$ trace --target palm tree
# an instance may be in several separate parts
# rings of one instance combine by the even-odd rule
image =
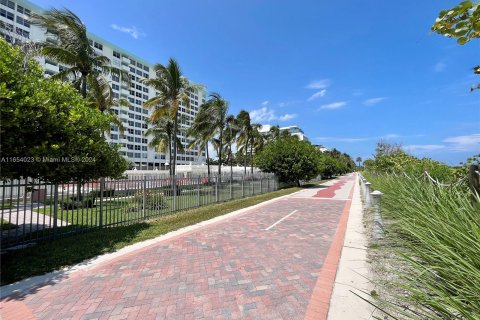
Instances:
[[[228,102],[221,97],[218,93],[213,93],[209,96],[210,98],[204,104],[204,108],[207,115],[205,118],[206,122],[205,125],[208,125],[210,129],[212,135],[217,136],[218,142],[217,151],[219,160],[218,165],[218,175],[221,176],[222,152],[222,147],[224,143],[223,138],[224,133],[224,129],[226,125],[226,121],[228,109]]]
[[[258,124],[252,124],[251,127],[250,147],[251,167],[251,174],[253,174],[254,158],[254,153],[256,153],[262,150],[264,146],[265,141],[263,136],[262,135],[259,131],[262,125]]]
[[[246,175],[247,170],[248,152],[248,148],[251,137],[252,129],[250,116],[248,112],[242,109],[237,116],[237,121],[240,131],[238,139],[239,152],[244,151],[245,155],[244,164],[244,174]]]
[[[124,128],[123,123],[115,112],[110,107],[117,106],[129,106],[128,100],[124,99],[115,99],[113,96],[112,90],[109,84],[103,76],[97,81],[88,81],[88,87],[89,89],[87,93],[87,104],[105,114],[109,115],[111,118],[111,123],[112,123],[119,127],[120,130],[123,134]]]
[[[168,152],[170,166],[169,169],[170,174],[172,174],[172,139],[176,138],[175,139],[180,151],[184,150],[180,140],[178,136],[174,135],[174,121],[172,116],[166,115],[153,123],[150,119],[145,122],[149,123],[154,125],[146,131],[144,135],[147,136],[152,135],[153,137],[151,141],[149,142],[149,146],[155,148],[157,152],[166,153]]]
[[[210,140],[213,139],[213,133],[210,127],[210,116],[208,113],[207,106],[203,103],[199,108],[198,112],[191,125],[187,131],[187,136],[194,138],[188,146],[190,148],[197,147],[199,151],[204,149],[206,150],[206,154],[207,172],[209,178],[211,173],[210,170],[209,152],[208,145]]]
[[[228,115],[226,118],[225,123],[225,134],[224,132],[225,145],[228,145],[228,157],[230,165],[230,181],[232,181],[233,175],[233,161],[232,144],[236,142],[239,129],[238,123],[236,118],[232,115]]]
[[[279,126],[278,125],[274,125],[273,127],[272,125],[267,135],[268,141],[271,142],[278,140],[281,136],[281,131]]]
[[[105,94],[111,94],[111,90],[105,90],[108,82],[105,77],[111,74],[116,74],[124,82],[129,82],[128,72],[111,66],[109,57],[97,54],[92,46],[91,42],[88,38],[86,27],[77,15],[66,9],[62,10],[52,9],[41,15],[37,14],[33,14],[33,24],[40,26],[56,36],[58,40],[58,44],[52,43],[46,41],[41,43],[41,54],[54,60],[59,63],[66,66],[67,68],[52,76],[52,78],[72,81],[74,86],[84,98],[87,98],[87,88],[90,86],[98,86],[102,88],[101,92]]]
[[[359,169],[362,161],[362,158],[361,157],[357,157],[356,160],[356,161],[358,164]]]
[[[196,86],[191,85],[187,79],[183,76],[178,63],[175,59],[170,58],[167,65],[157,64],[153,67],[157,77],[150,79],[144,79],[143,83],[152,86],[158,93],[158,95],[146,101],[143,105],[148,108],[153,107],[154,109],[149,119],[154,123],[164,116],[170,114],[173,120],[173,136],[176,137],[178,133],[178,116],[179,105],[183,102],[189,110],[190,105],[188,91],[196,88]],[[172,169],[171,174],[175,176],[177,155],[177,151],[179,144],[176,139],[172,139],[173,147],[173,163],[171,163]]]

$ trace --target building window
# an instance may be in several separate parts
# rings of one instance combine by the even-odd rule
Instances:
[[[135,145],[135,149],[136,151],[140,151],[141,150],[141,146],[137,145]]]
[[[141,123],[136,122],[135,125],[135,127],[139,128],[143,127],[141,125]]]
[[[147,151],[147,146],[142,146],[141,149],[142,147],[142,151]]]
[[[113,56],[119,59],[121,58],[121,54],[119,52],[113,51]]]
[[[148,98],[148,95],[143,94],[143,99],[148,100],[149,96]]]
[[[17,15],[16,22],[26,27],[30,28],[30,22],[28,20],[21,17]]]
[[[142,138],[142,143],[148,143],[148,139],[144,138]]]
[[[0,2],[1,4],[10,8],[13,9],[15,8],[15,5],[13,1],[7,0],[0,0]]]
[[[147,114],[148,116],[148,110],[144,109],[143,112],[143,114]]]
[[[118,92],[119,89],[119,85],[115,84],[112,84],[112,88],[113,90],[117,90]]]
[[[112,140],[118,140],[118,134],[111,134],[110,137]]]
[[[3,9],[0,9],[0,16],[5,17],[10,20],[13,21],[14,21],[14,17],[13,13],[7,11]]]
[[[137,84],[135,87],[137,90],[142,90],[142,86]]]
[[[98,50],[103,50],[103,45],[97,42],[94,42],[94,46],[93,44],[94,48],[100,49]]]
[[[143,69],[143,70],[148,72],[149,71],[149,67],[148,66],[144,66]]]
[[[143,77],[147,79],[149,78],[149,75],[147,73],[143,73]]]
[[[135,68],[131,67],[129,67],[130,72],[135,73]]]
[[[141,70],[137,70],[136,73],[138,75],[142,76],[143,74]]]
[[[115,99],[119,99],[119,97],[120,97],[118,93],[114,92],[113,93],[113,98]]]
[[[17,5],[17,10],[19,13],[24,14],[28,16],[30,16],[31,11],[30,10],[23,7],[19,5]],[[12,9],[14,8],[12,7],[11,7]],[[10,2],[12,1],[7,1]]]
[[[135,153],[135,158],[140,158],[141,156],[141,154],[139,153]]]
[[[135,99],[131,97],[129,97],[128,100],[130,103],[134,103],[135,101]]]
[[[140,100],[135,100],[135,103],[139,105],[142,105],[142,101]]]
[[[141,63],[137,62],[137,64],[136,64],[138,68],[143,68],[143,65]]]
[[[134,129],[128,129],[128,133],[130,134],[134,134]]]
[[[135,137],[135,143],[141,143],[141,138],[137,137]]]
[[[112,81],[119,82],[120,80],[119,76],[114,74],[112,74]]]

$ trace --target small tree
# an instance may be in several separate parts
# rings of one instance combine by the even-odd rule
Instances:
[[[264,171],[276,174],[280,182],[287,183],[295,183],[300,186],[300,180],[310,180],[319,174],[319,165],[320,151],[308,142],[299,140],[295,137],[284,137],[271,143],[267,144],[263,150],[256,156],[257,166]]]
[[[26,64],[24,54],[0,39],[0,107],[2,123],[0,131],[2,150],[1,179],[38,178],[48,182],[57,183],[72,181],[84,182],[102,177],[120,177],[127,168],[127,161],[117,154],[117,149],[106,142],[103,132],[108,130],[112,117],[88,106],[86,102],[70,84],[43,78],[41,68],[35,60],[27,59]]]

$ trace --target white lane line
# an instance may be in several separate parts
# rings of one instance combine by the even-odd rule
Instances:
[[[295,210],[293,211],[273,224],[264,230],[267,231],[272,228],[279,223],[293,214],[299,210]]]

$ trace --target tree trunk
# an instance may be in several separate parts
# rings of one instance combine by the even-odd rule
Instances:
[[[232,150],[232,145],[230,142],[229,149],[229,153],[230,169],[230,181],[234,180],[233,179],[233,167]]]
[[[247,168],[248,154],[248,138],[247,141],[245,145],[245,151],[244,168],[244,174],[245,176],[247,172]]]
[[[210,170],[209,155],[208,145],[208,141],[207,140],[206,149],[207,165],[207,172],[209,178],[210,176]]]
[[[222,131],[220,131],[219,142],[219,152],[218,157],[219,155],[218,172],[218,176],[221,176],[222,157],[222,146],[223,148],[222,143],[223,145],[222,136]]]
[[[173,177],[176,173],[176,169],[177,151],[177,135],[178,115],[176,112],[174,119],[174,124],[173,143],[173,165],[171,173]]]
[[[86,98],[87,96],[87,82],[86,75],[83,75],[82,73],[81,88],[81,94],[83,98]]]
[[[252,141],[250,149],[251,165],[251,173],[253,176],[253,141]]]
[[[171,139],[172,138],[168,139],[168,143],[169,157],[169,174],[172,175],[172,148]]]

